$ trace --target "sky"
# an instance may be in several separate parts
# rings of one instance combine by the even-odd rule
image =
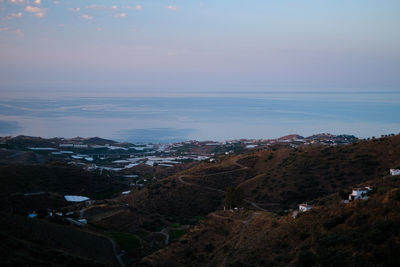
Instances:
[[[132,94],[143,92],[171,93],[176,92],[239,92],[273,90],[400,90],[400,0],[265,0],[261,1],[213,0],[196,1],[178,0],[102,0],[0,0],[0,97],[7,97],[20,94],[24,96],[73,95],[87,94],[91,96]]]

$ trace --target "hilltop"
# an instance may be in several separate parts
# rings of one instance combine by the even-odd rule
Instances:
[[[87,138],[77,137],[69,139],[63,138],[50,138],[50,139],[38,137],[20,135],[15,137],[0,137],[0,143],[4,143],[10,145],[18,147],[50,147],[57,146],[64,143],[77,143],[90,145],[94,145],[94,144],[98,145],[113,144],[117,143],[116,141],[105,139],[98,137],[91,137]]]

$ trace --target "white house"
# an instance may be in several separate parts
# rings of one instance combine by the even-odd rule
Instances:
[[[304,205],[304,203],[299,205],[299,210],[300,212],[304,212],[309,211],[312,207],[312,206],[305,203]]]
[[[350,201],[358,199],[362,199],[363,200],[368,199],[367,193],[369,192],[367,191],[373,190],[369,187],[366,187],[362,188],[355,188],[353,189],[351,194],[349,195],[349,199]]]
[[[390,174],[393,176],[400,175],[400,169],[390,169]]]

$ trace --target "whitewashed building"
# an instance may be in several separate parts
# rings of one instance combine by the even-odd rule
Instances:
[[[393,176],[400,175],[400,169],[390,169],[390,174]]]
[[[309,211],[312,207],[313,206],[306,204],[308,203],[304,203],[299,205],[299,210],[300,212],[304,212]]]
[[[369,187],[365,187],[363,188],[354,188],[349,196],[349,200],[351,201],[359,199],[366,200],[364,199],[368,199],[367,193],[371,190],[373,190]]]

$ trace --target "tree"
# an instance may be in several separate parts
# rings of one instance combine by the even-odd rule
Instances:
[[[242,189],[239,187],[235,187],[237,188],[230,186],[232,187],[228,187],[226,194],[225,201],[225,208],[231,209],[232,208],[240,206],[243,202],[244,198],[244,194]]]

